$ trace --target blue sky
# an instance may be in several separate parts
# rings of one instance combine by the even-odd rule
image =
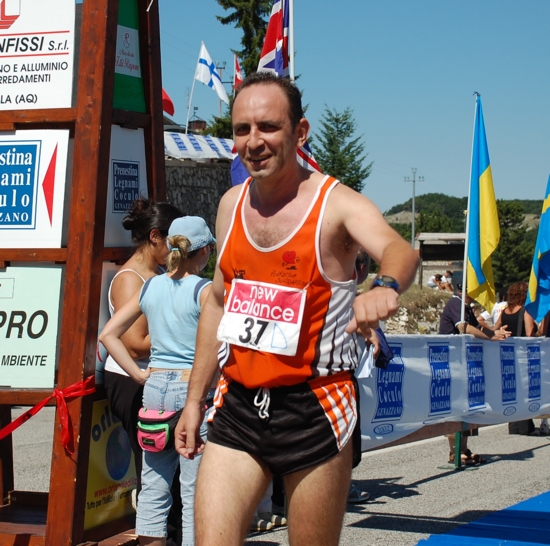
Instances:
[[[295,0],[296,69],[314,134],[318,129],[325,105],[340,111],[351,106],[373,169],[363,192],[383,211],[412,197],[412,185],[404,182],[414,166],[425,181],[416,184],[416,194],[440,192],[456,196],[467,196],[469,178],[475,101],[473,91],[481,93],[496,196],[503,199],[542,199],[550,170],[550,72],[547,67],[550,54],[550,2],[546,0],[463,0],[456,2],[437,0],[342,0],[338,2]],[[222,80],[232,79],[232,49],[240,49],[241,31],[218,23],[215,15],[227,15],[215,0],[156,0],[160,2],[163,85],[176,105],[175,119],[184,125],[201,39],[214,60],[227,63]],[[192,102],[201,118],[208,120],[220,110],[216,93],[197,81]]]

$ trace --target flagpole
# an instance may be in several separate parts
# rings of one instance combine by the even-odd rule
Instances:
[[[468,187],[468,199],[467,206],[466,225],[464,257],[463,265],[462,288],[462,299],[463,305],[461,305],[461,315],[460,322],[463,323],[465,315],[465,296],[467,293],[467,277],[469,232],[470,224],[469,220],[470,216],[470,205],[472,181],[471,179],[472,175],[473,161],[475,141],[475,134],[477,114],[477,107],[479,92],[473,92],[476,97],[474,115],[474,124],[472,140],[472,149],[470,171],[470,179]]]
[[[294,54],[294,0],[285,0],[289,2],[289,52],[288,50],[289,58],[289,73],[290,81],[294,83],[295,77]]]
[[[189,121],[190,111],[194,89],[196,78],[196,70],[195,73],[193,77],[193,80],[192,87],[189,99],[185,129],[185,134],[188,134],[188,125]],[[199,55],[197,61],[197,67],[198,65],[200,60],[202,49],[202,47],[204,43],[205,42],[201,41],[201,47],[199,51]]]
[[[234,71],[233,86],[233,97],[235,97],[235,90],[236,76],[236,72],[237,56],[235,52],[234,55],[234,64],[233,62],[234,67]]]

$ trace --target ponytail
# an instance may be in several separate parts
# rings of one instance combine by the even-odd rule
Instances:
[[[191,246],[189,239],[181,234],[167,237],[168,246],[170,251],[166,261],[168,272],[172,272],[178,268],[183,259],[187,259],[189,256],[187,249]]]

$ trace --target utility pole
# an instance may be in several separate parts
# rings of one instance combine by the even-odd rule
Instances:
[[[413,172],[412,181],[410,177],[404,177],[404,182],[412,182],[412,221],[411,225],[412,227],[411,240],[411,245],[414,250],[415,244],[415,184],[417,180],[416,177],[417,168],[412,168],[412,174]],[[419,175],[418,180],[420,182],[424,182],[424,177]]]
[[[222,81],[222,83],[229,83],[227,82],[223,82],[222,78],[223,72],[223,71],[226,67],[226,62],[217,62],[216,65],[216,69],[220,77],[220,81]],[[223,106],[222,104],[223,100],[219,99],[219,116],[221,119],[222,115],[222,110]]]

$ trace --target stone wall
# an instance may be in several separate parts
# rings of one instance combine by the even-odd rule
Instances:
[[[212,231],[214,232],[217,208],[222,195],[231,187],[230,163],[202,163],[190,161],[166,160],[166,188],[168,201],[181,209],[185,215],[201,216],[205,219]]]

